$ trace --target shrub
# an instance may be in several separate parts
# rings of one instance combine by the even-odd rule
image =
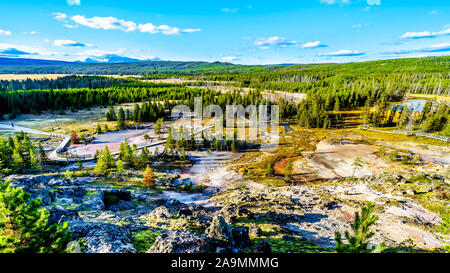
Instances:
[[[368,243],[369,239],[373,237],[374,233],[370,231],[371,226],[373,226],[378,219],[378,215],[372,215],[374,210],[374,206],[372,202],[368,202],[365,206],[361,208],[361,214],[357,212],[355,214],[355,218],[351,226],[353,232],[352,236],[348,230],[344,233],[347,240],[348,244],[343,243],[341,233],[335,230],[336,250],[338,252],[348,252],[352,253],[371,252],[375,251],[375,247],[369,247]]]
[[[154,243],[156,239],[160,234],[161,233],[160,231],[150,230],[145,230],[134,234],[133,239],[133,244],[138,254],[139,253],[144,253],[149,250]]]

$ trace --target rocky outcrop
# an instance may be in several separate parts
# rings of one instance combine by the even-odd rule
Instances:
[[[160,235],[156,238],[155,242],[151,248],[146,252],[151,253],[203,253],[209,251],[209,247],[208,240],[201,236],[197,234],[191,232],[181,231],[171,231],[173,232],[164,233]]]
[[[171,212],[164,206],[159,206],[146,216],[149,218],[154,218],[158,220],[160,220],[170,218],[173,216]]]
[[[234,249],[238,250],[246,248],[250,243],[249,233],[249,229],[246,227],[235,227],[230,231],[232,231],[233,245],[232,245]]]
[[[254,223],[250,225],[249,230],[249,235],[253,237],[258,237],[262,236],[262,232],[261,228],[260,228]]]
[[[205,230],[206,237],[211,239],[217,243],[217,245],[223,246],[227,246],[232,244],[233,240],[232,232],[231,229],[226,222],[222,216],[215,216],[212,221],[209,227]]]
[[[91,253],[134,253],[136,251],[132,244],[131,233],[129,230],[123,227],[111,224],[95,222],[94,223],[86,222],[76,221],[70,223],[70,228],[74,239],[83,239],[85,248],[84,252]]]

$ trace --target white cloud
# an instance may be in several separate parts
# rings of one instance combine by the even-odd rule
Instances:
[[[439,13],[437,10],[432,10],[428,13],[431,15],[435,15]]]
[[[355,24],[357,25],[352,25],[352,28],[361,28],[362,26],[362,24]]]
[[[351,1],[349,0],[320,0],[320,3],[326,4],[330,5],[338,3],[347,4],[351,4]]]
[[[354,56],[358,56],[365,55],[365,53],[357,51],[347,50],[342,50],[334,52],[320,54],[317,56],[326,57],[337,57]]]
[[[136,29],[136,23],[129,21],[122,20],[111,16],[109,17],[97,17],[87,18],[80,15],[76,15],[71,17],[73,21],[81,25],[96,29],[103,29],[107,30],[114,29],[118,29],[126,32],[135,31]]]
[[[3,35],[8,36],[12,35],[12,32],[10,31],[0,29],[0,35]]]
[[[81,5],[81,1],[79,0],[67,0],[67,4],[72,6],[73,5]]]
[[[66,14],[58,12],[56,12],[52,14],[55,17],[53,18],[60,21],[64,21],[66,20],[68,16]]]
[[[310,48],[325,47],[325,45],[321,45],[320,42],[321,41],[317,41],[313,42],[308,42],[299,46],[302,48]]]
[[[139,24],[138,27],[139,31],[141,32],[154,34],[158,33],[157,27],[155,26],[151,23],[148,23],[144,24]]]
[[[361,11],[365,12],[370,11],[370,7],[368,6],[364,7],[366,8],[361,9]]]
[[[320,41],[308,42],[303,44],[297,41],[292,40],[288,40],[285,38],[277,36],[273,36],[273,37],[266,38],[262,38],[255,40],[255,45],[259,46],[261,50],[262,49],[268,49],[274,47],[278,47],[282,48],[290,46],[297,46],[303,48],[309,48],[326,47],[326,45],[324,45],[320,44]]]
[[[438,36],[449,35],[450,35],[450,28],[444,30],[436,32],[425,31],[421,32],[407,32],[400,37],[401,38],[403,39],[408,38],[416,39],[425,38],[433,38]]]
[[[70,18],[76,23],[88,27],[96,29],[102,29],[109,30],[114,29],[121,30],[126,32],[130,32],[138,30],[143,33],[148,33],[152,34],[161,33],[165,35],[177,35],[183,33],[189,33],[198,32],[202,29],[194,28],[190,28],[182,29],[175,27],[164,25],[157,26],[151,23],[139,24],[134,23],[136,22],[118,19],[114,17],[97,17],[87,18],[83,16],[79,15],[75,15]],[[65,26],[71,28],[75,28],[77,25],[70,25],[66,24]]]
[[[235,13],[239,11],[239,8],[222,8],[221,11],[227,13]]]
[[[371,6],[374,5],[381,5],[381,0],[367,0],[367,4]]]
[[[189,33],[198,32],[202,30],[200,29],[194,29],[190,28],[186,29],[182,29],[182,30],[176,27],[171,27],[166,25],[156,26],[151,23],[146,23],[148,24],[139,24],[138,27],[139,31],[144,33],[148,33],[152,34],[161,33],[165,35],[176,35],[182,33]]]
[[[262,49],[267,49],[273,47],[285,47],[293,45],[298,45],[299,43],[295,41],[290,41],[285,38],[277,36],[273,36],[273,37],[266,38],[262,38],[258,39],[255,41],[255,45],[259,46]]]
[[[450,50],[450,43],[440,43],[442,44],[437,44],[425,47],[420,47],[408,50],[401,50],[389,52],[385,52],[388,54],[396,54],[394,55],[402,54],[419,53],[423,53],[442,52],[449,52]]]
[[[89,44],[85,44],[77,42],[70,40],[55,40],[54,43],[55,46],[59,46],[76,47],[89,47],[93,45]]]
[[[77,25],[65,24],[64,25],[65,27],[73,29],[79,27]]]
[[[162,33],[166,35],[173,35],[180,34],[180,29],[176,27],[171,27],[167,25],[162,25],[157,27],[157,29]]]
[[[238,60],[238,57],[234,56],[225,56],[221,58],[222,61],[229,62],[233,61]]]
[[[186,29],[183,29],[182,32],[187,33],[200,32],[201,30],[202,29],[197,29],[190,28]]]

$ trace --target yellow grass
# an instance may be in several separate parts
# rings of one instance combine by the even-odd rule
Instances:
[[[52,80],[62,77],[67,76],[67,74],[0,74],[0,80],[24,80],[28,79],[33,80],[47,79]]]
[[[442,95],[424,94],[407,94],[407,97],[408,95],[410,99],[428,99],[440,101],[446,102],[450,102],[450,96],[448,95]]]
[[[70,76],[70,74],[0,74],[0,80],[26,80],[28,79],[33,80],[37,80],[46,79],[53,80],[62,77],[66,76]],[[115,78],[125,78],[132,77],[136,78],[143,77],[139,75],[95,75],[98,76],[108,77]],[[82,75],[77,75],[80,76]]]

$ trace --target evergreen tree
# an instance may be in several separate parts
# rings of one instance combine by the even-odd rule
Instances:
[[[36,156],[36,155],[33,148],[32,147],[29,151],[30,169],[35,170],[40,169],[41,166],[40,163],[38,156]]]
[[[6,182],[0,182],[0,253],[57,253],[66,252],[67,245],[72,239],[71,233],[68,229],[68,223],[66,222],[62,225],[56,224],[48,225],[49,213],[46,209],[39,209],[42,205],[40,199],[30,200],[30,194],[25,192],[20,188],[14,188]]]
[[[77,161],[77,166],[78,170],[82,170],[83,168],[83,164],[80,158],[78,158]]]
[[[104,175],[109,173],[111,169],[116,167],[114,159],[109,150],[107,146],[105,144],[105,149],[99,154],[96,166],[93,170],[94,174],[100,175]]]
[[[102,130],[100,124],[97,124],[96,132],[97,134],[101,134],[102,132]]]
[[[144,165],[150,161],[150,153],[147,147],[143,146],[145,147],[143,148],[139,157],[140,166],[146,166]]]
[[[140,113],[140,108],[139,104],[135,104],[135,105],[133,113],[133,118],[134,122],[138,122],[138,118]]]
[[[25,163],[22,155],[19,151],[19,149],[14,149],[12,157],[12,171],[15,173],[21,172],[25,170]]]
[[[364,163],[361,159],[360,157],[356,157],[352,164],[351,165],[353,169],[352,176],[353,177],[354,177],[355,171],[360,169],[364,167]]]
[[[117,173],[120,175],[124,173],[125,172],[125,168],[122,160],[118,160],[117,163]]]
[[[368,202],[361,210],[361,214],[357,212],[355,214],[355,218],[351,226],[353,234],[352,234],[347,230],[344,234],[349,244],[345,244],[342,240],[342,236],[340,232],[335,231],[336,249],[337,252],[349,252],[353,253],[370,252],[374,251],[375,247],[369,247],[369,241],[374,235],[374,233],[370,231],[371,227],[375,224],[378,219],[378,215],[372,215],[374,209],[374,205],[372,202]]]
[[[115,111],[113,106],[110,106],[109,110],[106,114],[106,120],[109,121],[113,121],[117,120],[116,112]]]
[[[39,160],[41,164],[44,164],[48,159],[44,149],[41,143],[39,143],[38,146]]]
[[[120,107],[119,110],[117,118],[117,127],[119,130],[124,129],[126,125],[125,122],[125,115],[124,111],[122,107]]]

